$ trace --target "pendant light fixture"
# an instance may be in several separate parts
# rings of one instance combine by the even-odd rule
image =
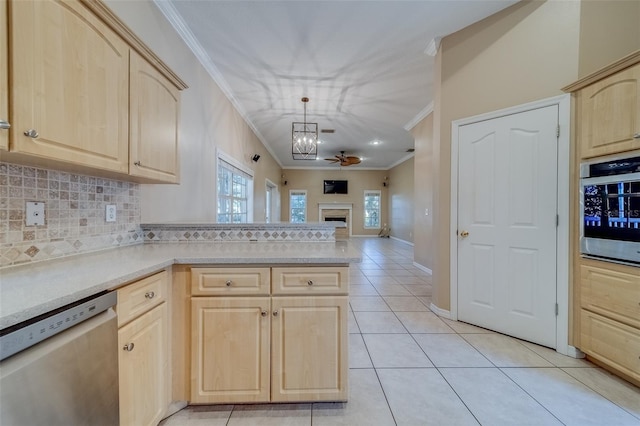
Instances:
[[[292,122],[292,156],[294,160],[315,160],[317,157],[318,127],[318,123],[306,123],[306,106],[310,99],[304,96],[301,100],[304,106],[304,118],[303,122]]]

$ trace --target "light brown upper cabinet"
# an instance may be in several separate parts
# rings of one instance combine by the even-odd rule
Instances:
[[[9,145],[9,126],[10,126],[8,110],[8,29],[7,4],[6,0],[0,0],[0,150],[8,151]]]
[[[179,183],[178,139],[179,107],[179,92],[177,88],[152,66],[133,51],[131,57],[130,102],[130,146],[129,169],[131,175],[148,178],[169,183]]]
[[[128,173],[128,137],[129,47],[114,31],[78,2],[33,1],[13,1],[11,5],[11,36],[12,62],[11,83],[12,115],[11,148],[13,152],[123,173]]]
[[[581,158],[585,159],[599,156],[619,153],[640,148],[640,64],[636,64],[588,86],[578,92],[578,112],[579,120],[578,137]]]
[[[179,181],[178,152],[179,91],[188,87],[100,1],[69,0],[64,2],[51,0],[31,1],[9,0],[8,23],[0,28],[9,28],[10,64],[10,111],[9,152],[2,154],[12,161],[20,163],[148,183],[175,183]],[[6,67],[7,61],[2,60],[2,67]]]

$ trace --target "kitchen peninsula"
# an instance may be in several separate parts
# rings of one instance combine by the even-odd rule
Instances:
[[[4,329],[102,291],[117,291],[120,356],[121,424],[127,424],[126,418],[140,418],[136,408],[145,406],[139,398],[150,398],[155,409],[147,415],[156,421],[189,403],[333,401],[347,400],[347,331],[349,264],[360,261],[360,253],[347,241],[335,241],[335,223],[301,224],[157,224],[140,226],[145,243],[24,265],[0,268],[0,328]],[[161,341],[151,352],[155,358],[146,364],[138,360],[124,377],[128,357],[145,353],[146,338],[134,339],[129,329],[154,314]],[[139,374],[142,378],[159,374],[164,381],[146,389],[144,380],[136,380],[131,374]],[[122,398],[133,394],[134,403]],[[242,368],[242,374],[236,374],[233,368]],[[165,347],[167,354],[157,354]],[[141,371],[149,367],[157,371]]]

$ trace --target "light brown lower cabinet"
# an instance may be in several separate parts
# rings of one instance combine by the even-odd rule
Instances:
[[[337,401],[346,401],[348,393],[348,329],[348,280],[343,295],[261,296],[234,296],[231,289],[227,296],[213,297],[191,296],[191,404],[226,403]],[[194,268],[192,272],[192,288],[199,288],[202,272]],[[238,282],[240,277],[235,277],[233,270],[226,270],[222,282]],[[242,274],[243,269],[237,269],[238,274]]]
[[[118,331],[119,359],[120,426],[138,426],[157,425],[164,416],[171,400],[170,389],[168,331],[168,307],[165,298],[169,274],[164,271],[118,290],[118,314],[120,327]]]

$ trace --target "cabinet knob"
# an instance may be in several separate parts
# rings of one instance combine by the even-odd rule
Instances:
[[[261,312],[261,316],[264,317],[266,317],[268,314],[268,312],[264,310]]]
[[[133,164],[136,166],[141,166],[141,161],[135,161]]]
[[[153,299],[155,297],[155,293],[152,291],[145,293],[145,298],[149,299]]]
[[[640,132],[636,133],[633,135],[634,140],[635,139],[640,139]]]
[[[26,131],[25,130],[24,135],[31,138],[35,138],[39,137],[39,133],[34,129],[30,129]]]
[[[273,316],[278,316],[278,311],[273,311]]]
[[[313,284],[313,281],[312,280],[308,280],[307,284],[310,286],[314,285]]]
[[[232,285],[232,281],[231,280],[227,280],[226,282],[226,286],[229,287]]]
[[[4,129],[6,130],[10,129],[11,126],[10,123],[4,120],[0,120],[0,129]]]
[[[129,352],[133,350],[135,346],[134,343],[127,343],[129,344],[125,344],[123,348],[124,351],[129,351]]]

